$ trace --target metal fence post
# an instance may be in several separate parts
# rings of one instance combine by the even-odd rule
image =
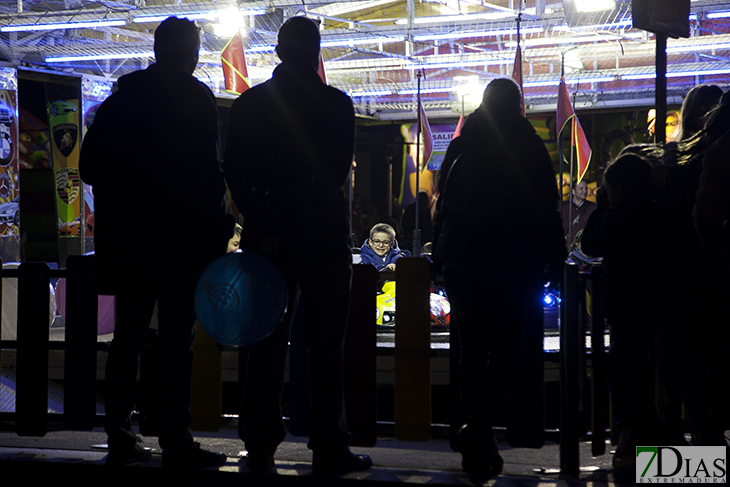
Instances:
[[[95,282],[95,255],[75,255],[67,257],[66,324],[65,328],[64,401],[64,427],[70,430],[92,430],[96,425],[96,396],[97,352],[96,348],[98,324],[98,298]]]
[[[51,270],[46,263],[20,263],[18,282],[17,368],[16,399],[16,433],[21,436],[43,436],[47,433],[48,407],[49,324],[48,305],[50,294],[49,279]]]
[[[560,372],[561,409],[560,420],[560,472],[573,475],[578,474],[580,461],[579,446],[579,393],[580,347],[585,346],[580,343],[581,333],[578,316],[579,311],[578,266],[571,264],[564,266],[565,272],[563,282],[562,317],[560,333],[560,349],[561,353]]]
[[[418,257],[414,258],[405,258],[399,259],[396,272],[397,278],[395,347],[395,435],[400,440],[425,441],[431,438],[430,341],[431,343],[429,298],[430,282],[430,265],[427,259]]]

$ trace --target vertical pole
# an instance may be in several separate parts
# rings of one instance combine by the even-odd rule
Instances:
[[[348,429],[352,435],[351,446],[373,447],[377,441],[377,384],[376,363],[377,335],[372,311],[376,309],[376,299],[377,273],[373,265],[353,265],[353,274],[350,310],[345,341],[344,372],[344,381],[345,405]]]
[[[49,284],[50,270],[47,263],[23,263],[19,266],[18,289],[17,364],[16,433],[20,436],[44,436],[47,432],[48,408],[49,325],[48,306],[50,295],[50,288]]]
[[[595,266],[592,271],[591,278],[590,324],[591,328],[591,365],[592,369],[591,378],[592,408],[592,456],[599,456],[605,454],[605,434],[608,427],[608,388],[606,380],[606,362],[604,338],[605,328],[604,318],[602,310],[602,299],[603,293],[602,270],[601,266]]]
[[[578,266],[570,264],[564,266],[565,272],[563,283],[563,318],[560,329],[560,379],[561,401],[560,428],[560,470],[564,473],[571,475],[579,474],[579,432],[578,428],[579,400],[579,381],[580,339],[581,334],[578,324],[578,302],[579,297],[578,282]]]
[[[663,145],[666,141],[666,127],[667,105],[667,82],[666,78],[667,62],[666,48],[667,44],[667,38],[666,34],[656,34],[656,70],[655,93],[656,114],[655,125],[655,144]]]
[[[421,82],[421,73],[420,69],[417,73],[417,127],[416,150],[416,162],[415,160],[416,174],[415,203],[415,225],[413,233],[412,249],[412,253],[414,257],[420,256],[420,241],[421,237],[420,226],[420,205],[418,204],[420,187],[420,149],[422,126],[423,121],[421,115],[421,94],[420,90]]]
[[[430,279],[430,263],[425,257],[400,258],[396,269],[397,284],[395,342],[395,435],[399,440],[424,441],[430,439],[431,413],[430,358],[430,312],[429,301]]]
[[[64,380],[65,384],[64,397],[64,425],[66,429],[91,431],[96,425],[96,388],[97,360],[96,349],[98,322],[98,299],[95,282],[95,257],[91,255],[84,256],[72,255],[67,260],[66,324],[65,333],[65,353]]]
[[[573,195],[575,174],[574,170],[575,162],[575,136],[577,128],[577,116],[574,116],[571,121],[571,127],[570,136],[571,140],[570,145],[570,182],[568,198],[568,225],[567,232],[569,237],[568,241],[568,245],[572,244],[573,237],[572,232],[572,201]],[[574,92],[572,97],[573,113],[575,113],[575,101],[576,95]]]

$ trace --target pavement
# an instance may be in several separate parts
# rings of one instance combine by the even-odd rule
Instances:
[[[23,481],[73,478],[77,485],[113,485],[132,481],[137,486],[172,482],[176,485],[245,486],[295,486],[364,485],[382,487],[407,484],[546,487],[571,486],[618,486],[634,484],[634,474],[612,470],[609,444],[605,456],[591,457],[590,442],[580,444],[581,472],[577,475],[561,474],[558,467],[560,463],[559,444],[549,443],[539,449],[510,448],[504,441],[499,443],[500,453],[504,459],[504,469],[501,475],[488,479],[473,479],[460,469],[460,455],[451,451],[446,439],[434,439],[423,442],[400,441],[392,437],[381,437],[372,448],[351,448],[355,453],[371,455],[374,465],[369,471],[333,476],[316,476],[311,473],[311,453],[306,446],[306,438],[288,436],[276,452],[276,472],[261,474],[248,471],[243,443],[237,438],[237,428],[226,427],[215,433],[194,433],[203,448],[225,453],[229,459],[223,467],[192,470],[173,470],[161,467],[161,457],[156,438],[144,438],[145,446],[152,449],[153,455],[150,461],[135,466],[108,467],[104,464],[106,436],[100,428],[90,431],[51,431],[42,437],[17,436],[9,423],[0,423],[0,471],[3,477],[12,478],[11,474],[20,473]]]

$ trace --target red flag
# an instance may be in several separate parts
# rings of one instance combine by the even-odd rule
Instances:
[[[319,64],[318,69],[318,73],[324,84],[328,84],[324,67],[323,57],[320,51]]]
[[[559,88],[556,118],[557,126],[559,130],[558,134],[560,135],[568,122],[571,122],[571,147],[576,148],[577,174],[577,181],[580,182],[583,178],[587,170],[592,154],[591,149],[581,125],[573,109],[564,79],[561,78]]]
[[[222,51],[221,55],[226,91],[236,94],[241,94],[250,87],[245,59],[243,43],[243,39],[239,31],[226,45]]]
[[[525,113],[524,93],[523,86],[522,58],[521,49],[518,44],[516,51],[513,69],[511,78],[519,85],[522,99],[522,114],[524,117]]]
[[[433,147],[432,132],[423,106],[419,98],[419,112],[420,114],[418,122],[418,133],[422,133],[424,148],[423,161],[423,166],[420,170],[425,170],[431,157]]]
[[[454,133],[453,138],[459,137],[461,135],[461,131],[465,121],[463,114],[462,114],[459,119]]]

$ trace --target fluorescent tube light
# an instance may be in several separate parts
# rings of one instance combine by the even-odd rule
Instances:
[[[479,20],[499,20],[509,18],[513,18],[516,14],[508,12],[491,12],[487,13],[454,15],[419,17],[413,19],[414,24],[439,23],[458,22],[460,23]],[[408,25],[408,19],[398,19],[394,24],[401,25]]]
[[[85,55],[48,57],[43,60],[48,63],[60,63],[65,62],[88,61],[100,60],[121,59],[150,58],[156,57],[153,51],[141,51],[143,52],[121,53],[99,54]],[[204,50],[200,50],[199,55],[217,54],[215,52],[211,52]]]
[[[189,20],[204,20],[213,21],[229,14],[229,11],[206,11],[208,12],[173,13],[154,15],[143,15],[137,16],[132,19],[132,22],[137,23],[149,23],[160,22],[171,16],[175,16],[181,18],[185,18]],[[265,9],[246,9],[240,11],[240,15],[244,16],[257,15],[262,15],[265,13]]]
[[[566,25],[561,25],[552,27],[553,32],[554,31],[573,32],[585,30],[617,29],[620,28],[630,28],[634,25],[632,19],[631,19],[611,23],[580,26],[571,27]]]
[[[690,52],[694,52],[714,50],[730,50],[730,42],[724,42],[726,43],[704,44],[701,45],[669,46],[665,49],[667,53]]]
[[[104,19],[104,20],[69,22],[50,23],[44,24],[7,25],[0,27],[0,32],[24,32],[48,30],[75,29],[106,27],[123,26],[127,24],[127,21],[123,19]]]
[[[382,90],[380,91],[371,91],[355,92],[351,92],[348,94],[352,97],[356,97],[379,96],[386,96],[394,94],[392,90]]]
[[[609,34],[607,35],[577,36],[573,37],[566,36],[554,37],[550,38],[546,37],[545,38],[529,39],[522,41],[523,48],[532,47],[567,44],[614,41],[622,39],[629,36],[621,36],[613,34]],[[516,47],[518,42],[512,41],[504,44],[507,47]]]
[[[730,68],[725,68],[721,69],[709,69],[685,71],[668,72],[665,76],[668,78],[703,76],[723,75],[730,74]],[[643,73],[645,74],[625,75],[620,76],[622,80],[637,80],[656,79],[656,73]]]
[[[697,70],[681,72],[675,72],[667,73],[667,78],[697,76],[702,76],[721,75],[730,74],[730,68],[724,68],[726,69],[721,69],[709,70],[711,69],[703,70]]]
[[[620,76],[621,80],[627,80],[625,81],[634,80],[641,80],[652,79],[656,78],[656,74],[654,73],[646,73],[644,74],[626,75],[622,75]]]
[[[370,38],[362,37],[364,38],[353,39],[355,38],[347,39],[341,39],[321,42],[321,47],[345,47],[357,45],[372,44],[378,44],[382,43],[384,44],[404,41],[404,38],[384,37]]]
[[[417,35],[413,37],[413,41],[421,41],[464,38],[490,37],[497,36],[502,36],[517,35],[517,29],[505,29],[503,30],[480,31],[476,32],[456,32],[441,34],[435,34]],[[520,33],[524,34],[541,33],[545,30],[541,27],[530,27],[520,29]]]
[[[419,93],[423,94],[444,93],[448,93],[456,90],[457,88],[451,87],[449,88],[441,88],[421,89]],[[406,90],[399,90],[398,93],[400,95],[411,95],[418,94],[418,89],[408,89]]]
[[[514,63],[514,59],[497,59],[495,60],[482,60],[460,61],[456,61],[436,63],[412,64],[406,65],[404,69],[430,69],[453,68],[471,66],[506,65],[510,65]]]
[[[730,17],[730,11],[720,11],[718,12],[710,12],[706,14],[706,18],[708,19],[712,19],[725,18]]]

